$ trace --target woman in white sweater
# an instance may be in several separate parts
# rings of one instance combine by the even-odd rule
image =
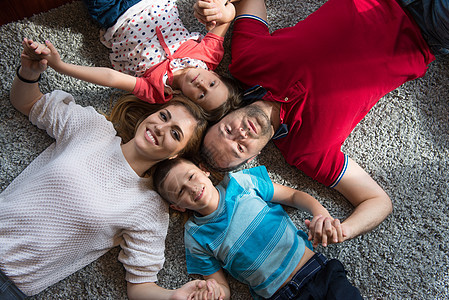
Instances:
[[[29,117],[31,122],[48,133],[55,141],[28,166],[0,195],[0,271],[4,273],[0,277],[0,299],[19,299],[36,294],[92,262],[112,248],[119,245],[122,249],[118,258],[125,266],[129,297],[153,299],[184,298],[198,286],[198,281],[188,283],[177,290],[166,290],[156,285],[157,275],[164,263],[164,248],[169,219],[167,206],[157,193],[151,189],[147,171],[158,162],[186,152],[196,151],[206,126],[200,110],[191,102],[178,98],[156,108],[135,98],[121,99],[111,112],[110,121],[90,107],[76,105],[72,96],[62,91],[56,91],[43,95],[38,86],[40,75],[47,67],[45,60],[34,61],[24,53],[11,89],[11,103],[18,110]],[[9,289],[2,295],[3,288],[9,285]]]

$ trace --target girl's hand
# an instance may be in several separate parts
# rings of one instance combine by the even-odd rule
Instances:
[[[62,63],[62,61],[58,52],[51,42],[47,40],[46,42],[45,40],[46,47],[42,49],[41,53],[46,60],[47,58],[48,64],[49,66],[56,70],[58,70],[58,65]]]
[[[56,69],[57,65],[62,62],[60,56],[58,52],[51,42],[47,41],[43,44],[29,40],[25,38],[23,42],[24,50],[25,54],[32,60],[41,60],[45,59],[50,67]]]
[[[223,16],[219,8],[212,1],[208,0],[198,0],[194,5],[194,15],[200,23],[201,23],[207,27],[205,28],[209,31],[216,27],[217,21]]]
[[[194,15],[198,20],[201,23],[205,25],[207,30],[210,31],[218,25],[229,23],[234,19],[235,15],[235,7],[230,1],[226,0],[198,0],[194,6]]]
[[[222,15],[217,21],[217,25],[229,23],[233,21],[236,13],[234,5],[228,0],[211,0],[219,7],[221,11]]]

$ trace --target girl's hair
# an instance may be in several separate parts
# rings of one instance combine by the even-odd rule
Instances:
[[[150,115],[160,110],[173,105],[183,106],[197,122],[193,135],[188,142],[186,146],[178,155],[192,156],[199,151],[203,136],[207,127],[207,123],[202,108],[182,95],[175,95],[169,102],[162,104],[152,104],[141,100],[132,94],[126,94],[118,99],[107,119],[113,123],[118,135],[122,138],[123,143],[126,143],[133,138],[140,123]]]
[[[237,81],[229,77],[224,76],[217,74],[222,82],[226,85],[228,92],[228,98],[223,104],[216,108],[208,112],[205,112],[206,119],[212,123],[214,123],[218,121],[230,111],[234,110],[240,107],[242,103],[241,88]]]

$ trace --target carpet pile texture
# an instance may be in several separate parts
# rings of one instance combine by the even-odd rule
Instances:
[[[316,249],[330,258],[338,258],[345,265],[351,282],[358,287],[365,299],[449,299],[449,186],[449,108],[449,58],[433,61],[424,77],[405,84],[382,98],[355,129],[343,146],[343,150],[366,170],[389,194],[394,205],[394,212],[375,230],[345,243]],[[99,41],[99,27],[90,17],[81,0],[30,18],[1,26],[0,61],[1,71],[0,108],[0,190],[4,189],[34,158],[52,143],[52,139],[35,127],[9,104],[9,92],[21,52],[21,42],[24,37],[43,42],[48,39],[57,47],[64,61],[82,65],[110,67],[107,49]],[[113,249],[98,260],[37,295],[32,299],[127,299],[123,268],[117,260],[118,249]],[[288,165],[273,144],[269,143],[260,156],[245,167],[265,164],[273,181],[306,191],[315,196],[336,218],[345,219],[353,209],[339,193],[311,180],[296,169]],[[44,92],[61,89],[73,94],[78,104],[94,106],[99,111],[107,112],[111,102],[120,91],[93,85],[59,74],[50,69],[43,76],[41,87]],[[192,278],[186,272],[183,242],[182,217],[173,213],[166,243],[166,263],[159,275],[159,285],[175,289]],[[293,25],[320,7],[325,0],[288,1],[284,0],[267,0],[268,20],[272,30]],[[177,0],[183,21],[189,30],[205,33],[203,26],[197,22],[192,13],[193,0]],[[251,299],[247,287],[230,278],[233,299]],[[306,213],[287,207],[288,212],[299,228],[305,230],[304,219],[311,217]],[[226,73],[230,59],[230,35],[225,41],[226,55],[218,71]]]

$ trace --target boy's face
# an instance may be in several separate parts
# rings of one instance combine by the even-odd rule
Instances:
[[[215,72],[210,71],[199,68],[189,68],[182,80],[180,88],[184,95],[196,103],[208,112],[220,106],[227,100],[229,92],[227,87]]]
[[[209,173],[201,170],[191,162],[183,161],[171,169],[162,185],[164,197],[171,203],[170,207],[176,210],[183,211],[187,210],[187,209],[195,211],[203,215],[207,215],[214,211],[218,205],[219,197],[218,192],[209,178]]]

